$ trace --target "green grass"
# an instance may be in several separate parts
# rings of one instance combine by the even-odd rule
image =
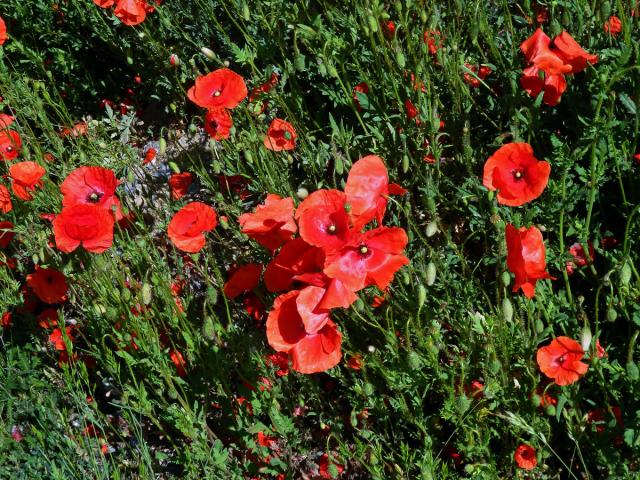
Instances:
[[[47,170],[43,188],[30,203],[14,199],[14,211],[0,216],[16,225],[17,238],[0,255],[16,258],[16,270],[0,267],[0,312],[13,311],[13,326],[3,330],[0,382],[0,478],[109,479],[313,477],[324,452],[345,468],[340,478],[361,479],[637,478],[640,449],[640,412],[636,338],[640,327],[638,256],[640,165],[632,158],[639,148],[640,31],[629,2],[545,1],[550,21],[542,26],[551,37],[565,28],[588,51],[599,55],[599,63],[572,77],[559,105],[551,108],[523,92],[518,81],[525,63],[518,45],[536,30],[534,1],[379,2],[166,0],[143,24],[129,28],[90,1],[59,2],[6,0],[0,8],[11,38],[0,49],[0,93],[5,114],[11,110],[25,147],[21,158],[40,162]],[[376,288],[365,289],[352,308],[331,313],[342,331],[344,361],[324,374],[277,376],[265,357],[271,353],[263,327],[247,315],[240,300],[228,301],[221,292],[230,265],[250,261],[267,264],[271,255],[240,232],[236,218],[261,203],[268,192],[296,198],[297,189],[342,188],[352,163],[369,152],[384,157],[391,179],[409,190],[408,195],[392,197],[384,223],[408,230],[410,264],[396,275],[384,306],[371,307]],[[62,253],[53,246],[51,225],[39,215],[61,211],[59,184],[80,164],[111,167],[123,182],[117,194],[136,219],[128,230],[116,229],[114,246],[103,254]],[[269,108],[259,115],[247,101],[233,111],[235,129],[229,141],[209,142],[201,132],[203,112],[185,98],[196,76],[224,66],[244,76],[250,90],[278,72],[278,85],[264,98]],[[550,182],[540,198],[520,208],[501,207],[482,185],[482,164],[501,144],[523,140],[552,165]],[[22,286],[36,264],[57,267],[69,277],[69,300],[59,307],[60,318],[78,325],[73,351],[96,362],[60,366],[46,333],[31,314],[20,312]],[[540,408],[534,390],[547,384],[534,359],[538,348],[561,334],[580,340],[587,328],[593,334],[588,372],[577,384],[546,390],[558,400],[555,407]],[[549,271],[557,280],[538,282],[534,300],[510,291],[504,235],[505,224],[537,225],[543,230]],[[207,203],[230,220],[208,234],[206,248],[186,257],[167,240],[166,227],[174,212],[193,199]],[[299,143],[291,153],[266,151],[261,140],[274,116],[295,125]],[[564,273],[570,244],[593,242],[596,260],[571,276]],[[198,179],[186,199],[171,201],[167,184],[168,171],[191,171]],[[624,426],[609,421],[601,434],[586,420],[589,410],[621,407]],[[521,442],[536,447],[539,466],[528,475],[517,468],[512,455]],[[241,175],[250,180],[248,198],[221,188],[218,175]],[[464,82],[465,64],[490,66],[493,71],[476,89]],[[152,165],[142,165],[142,146],[162,138],[168,147]],[[104,98],[120,103],[131,87],[134,106],[125,115],[98,107]],[[440,30],[443,47],[433,56],[422,40],[426,30]],[[614,13],[623,20],[623,30],[615,39],[604,32],[603,23]],[[63,139],[58,132],[85,119],[89,135]],[[168,354],[173,347],[184,355],[189,376],[180,377]],[[185,280],[180,312],[170,286],[177,278]],[[353,86],[366,81],[371,91],[355,107]],[[418,107],[420,123],[406,119],[405,100]],[[475,379],[485,384],[481,399],[464,390]],[[273,449],[257,445],[258,431],[276,438]],[[388,40],[379,24],[394,20],[396,35]],[[348,369],[346,359],[361,354],[363,370]],[[596,337],[609,357],[593,358]],[[269,307],[274,297],[261,286],[257,292]],[[17,443],[10,434],[16,424],[25,438]],[[172,52],[182,60],[177,68],[168,63]],[[200,47],[213,49],[214,59],[202,55]],[[411,72],[426,88],[414,89]],[[82,435],[91,424],[100,435]],[[258,388],[264,376],[272,388]],[[606,247],[609,236],[619,243]]]

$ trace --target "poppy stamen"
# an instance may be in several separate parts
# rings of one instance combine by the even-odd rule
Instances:
[[[89,202],[93,203],[97,203],[100,199],[101,195],[100,194],[96,192],[92,192],[87,198]]]
[[[517,170],[514,173],[514,177],[517,179],[519,179],[523,177],[523,173],[521,171]]]
[[[329,224],[328,231],[330,233],[335,233],[337,229],[336,225],[332,224],[330,226]]]
[[[368,249],[366,245],[362,245],[359,250],[361,254],[365,254],[368,253]]]
[[[221,91],[219,90],[217,90],[213,92],[213,96],[215,97],[219,97],[221,95]]]

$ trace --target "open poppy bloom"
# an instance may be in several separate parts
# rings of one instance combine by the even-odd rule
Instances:
[[[233,125],[233,122],[229,111],[223,108],[216,108],[208,111],[204,118],[204,129],[213,139],[217,140],[228,139],[230,135],[230,130]]]
[[[64,337],[60,328],[55,328],[49,336],[49,342],[53,344],[55,349],[59,351],[66,351],[66,345]],[[75,339],[71,327],[65,327],[65,335],[72,344]]]
[[[337,190],[318,190],[305,199],[299,206],[296,212],[296,217],[298,221],[300,235],[308,244],[319,247],[326,251],[330,251],[340,248],[348,241],[351,234],[350,219],[346,209],[347,197],[345,193]]]
[[[263,142],[266,148],[273,151],[293,150],[295,148],[297,135],[293,126],[284,120],[276,118],[271,123],[268,129],[267,134],[264,138]]]
[[[584,70],[588,64],[595,65],[598,61],[598,56],[594,54],[590,54],[581,47],[570,34],[564,31],[553,39],[553,48],[557,55],[561,57],[565,63],[570,65],[572,74],[578,73]]]
[[[0,131],[0,160],[10,161],[16,159],[20,153],[22,146],[21,138],[17,131],[10,130]]]
[[[582,244],[578,242],[574,243],[569,249],[569,253],[573,256],[573,260],[566,262],[566,270],[569,275],[572,275],[577,267],[582,267],[592,263],[594,259],[595,251],[592,243],[589,240],[588,245],[589,255],[588,259],[586,253]]]
[[[546,253],[542,235],[539,229],[533,226],[527,229],[526,227],[517,228],[511,224],[508,224],[505,229],[507,248],[507,264],[510,271],[515,274],[515,281],[512,290],[514,292],[521,288],[527,298],[533,298],[535,291],[535,285],[538,280],[545,279],[554,279],[546,271]]]
[[[229,278],[225,284],[223,290],[226,297],[230,299],[234,299],[245,292],[253,290],[258,285],[262,271],[262,265],[255,263],[250,263],[231,270]]]
[[[538,365],[543,374],[554,380],[555,384],[562,386],[569,385],[577,381],[580,377],[586,373],[589,366],[581,361],[584,355],[584,352],[580,343],[568,337],[561,336],[554,339],[549,345],[539,348],[536,355]]]
[[[0,212],[5,213],[9,213],[13,208],[11,200],[10,193],[6,186],[0,184]]]
[[[33,291],[38,298],[45,303],[52,304],[58,303],[66,300],[66,296],[68,291],[68,287],[65,275],[57,270],[52,268],[42,268],[36,264],[36,269],[34,273],[27,275],[27,284]]]
[[[258,205],[253,213],[246,213],[240,216],[238,220],[243,232],[271,251],[275,251],[279,247],[285,242],[289,240],[297,230],[297,226],[294,220],[294,207],[292,197],[283,198],[275,194],[268,194],[263,205]]]
[[[8,38],[5,21],[1,16],[0,18],[0,45],[4,44]]]
[[[171,175],[168,182],[171,192],[171,196],[173,200],[178,200],[184,196],[193,182],[194,177],[192,173],[186,172],[180,173],[175,173]]]
[[[572,69],[571,65],[567,64],[556,52],[551,49],[551,40],[539,27],[531,37],[522,42],[520,49],[523,53],[528,63],[532,64],[541,69],[548,75],[554,75],[570,73]]]
[[[615,16],[611,16],[608,20],[604,25],[604,30],[615,38],[622,30],[622,23],[619,17]]]
[[[491,191],[498,190],[497,198],[498,203],[509,206],[520,206],[535,199],[541,195],[547,185],[550,173],[550,164],[545,161],[540,161],[534,157],[532,147],[526,143],[510,143],[499,148],[484,164],[483,185]]]
[[[147,5],[145,0],[117,0],[117,2],[114,11],[115,16],[120,19],[120,21],[126,25],[131,26],[139,24],[145,20],[147,11]]]
[[[29,201],[33,199],[32,192],[34,192],[37,187],[41,187],[42,183],[41,179],[47,171],[44,168],[35,162],[29,161],[24,161],[12,165],[9,170],[9,174],[12,180],[12,188],[15,195],[19,198],[25,201]]]
[[[196,253],[204,246],[205,242],[204,232],[212,230],[217,226],[217,216],[215,210],[203,203],[199,202],[191,202],[178,211],[173,217],[168,226],[168,235],[173,244],[179,249],[185,252],[192,253]]]
[[[15,234],[12,230],[14,226],[12,222],[8,221],[0,221],[0,249],[5,249],[9,244],[15,235]]]
[[[88,252],[99,254],[110,248],[113,242],[113,230],[115,221],[112,212],[98,205],[88,204],[77,204],[68,207],[64,207],[62,211],[53,221],[53,229],[57,248],[62,252],[69,253],[82,245]]]
[[[112,212],[115,216],[116,220],[120,220],[123,216],[119,199],[115,196],[115,190],[119,183],[114,172],[110,169],[98,166],[84,166],[75,169],[68,175],[60,186],[60,190],[63,195],[62,207],[68,207],[81,204],[88,205],[95,205]]]
[[[396,227],[379,227],[354,236],[343,248],[327,254],[324,271],[327,276],[342,281],[347,289],[355,292],[369,285],[375,285],[381,290],[386,290],[394,275],[402,267],[410,262],[403,253],[408,241],[406,233],[403,229]]]
[[[550,106],[554,106],[558,104],[562,95],[566,89],[567,83],[564,75],[544,75],[544,78],[541,78],[541,70],[534,65],[523,70],[523,74],[520,80],[521,87],[532,97],[537,97],[540,93],[544,91],[543,98],[543,102]]]
[[[350,213],[355,225],[361,228],[375,218],[380,225],[386,210],[389,194],[405,194],[406,190],[395,184],[390,184],[387,170],[381,158],[375,155],[369,155],[360,159],[353,164],[348,176],[344,191],[347,197],[347,202],[350,206]]]
[[[243,78],[232,70],[225,68],[213,71],[208,74],[197,78],[194,85],[188,90],[187,95],[192,102],[201,107],[209,109],[224,108],[231,109],[236,107],[241,101],[245,99],[248,93],[246,85]]]
[[[514,459],[519,468],[527,470],[531,470],[535,468],[537,464],[537,461],[535,449],[529,445],[525,444],[520,444],[517,448],[514,454]]]
[[[292,361],[292,368],[298,372],[307,374],[321,372],[331,368],[338,364],[342,356],[341,349],[342,336],[329,317],[328,310],[318,310],[317,306],[324,294],[324,288],[309,286],[300,291],[294,290],[277,297],[274,303],[273,309],[269,314],[266,325],[268,342],[276,351],[288,353]]]

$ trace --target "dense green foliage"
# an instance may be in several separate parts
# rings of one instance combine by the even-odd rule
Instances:
[[[4,112],[13,114],[24,145],[21,157],[46,166],[43,188],[31,202],[14,201],[14,209],[0,218],[14,223],[17,236],[0,259],[16,258],[16,269],[0,266],[0,312],[13,311],[12,324],[2,332],[0,384],[0,478],[105,479],[195,478],[316,478],[322,453],[344,469],[339,478],[366,479],[637,478],[640,458],[640,393],[637,337],[640,330],[640,165],[633,157],[640,145],[640,16],[632,16],[632,2],[571,0],[486,2],[477,0],[411,1],[165,0],[140,26],[128,27],[89,0],[4,0],[0,7],[10,38],[0,49],[0,91]],[[390,201],[386,222],[408,230],[410,265],[398,272],[382,306],[372,306],[377,289],[365,289],[354,306],[334,314],[343,334],[343,362],[324,374],[276,376],[263,327],[246,313],[241,300],[227,301],[221,290],[231,265],[248,259],[266,264],[272,256],[240,232],[236,218],[262,202],[267,192],[296,197],[297,189],[342,188],[352,162],[371,152],[384,158],[392,180],[410,191]],[[50,222],[40,216],[61,211],[59,184],[79,165],[106,165],[124,180],[117,193],[135,219],[129,229],[117,229],[113,247],[103,254],[60,252],[54,247]],[[572,77],[559,105],[550,107],[524,93],[518,81],[525,63],[518,45],[535,31],[540,6],[549,12],[543,29],[551,36],[566,30],[587,50],[598,55],[598,63]],[[186,92],[197,76],[225,65],[244,76],[250,91],[277,73],[279,83],[260,102],[245,102],[233,112],[235,128],[229,141],[209,141],[201,130],[203,112],[187,100]],[[551,162],[551,178],[541,198],[519,208],[501,206],[482,184],[483,163],[502,143],[530,142],[537,158]],[[78,326],[73,351],[92,361],[58,365],[58,356],[34,315],[21,309],[25,279],[37,265],[57,267],[69,278],[69,300],[59,308],[60,319]],[[504,237],[505,224],[536,225],[543,231],[550,280],[538,282],[533,300],[511,291]],[[548,385],[536,362],[536,350],[559,334],[580,340],[591,335],[588,373],[572,386]],[[185,257],[166,239],[167,222],[186,200],[205,201],[229,219],[211,233],[202,252]],[[269,152],[261,142],[272,117],[284,118],[295,126],[299,142],[292,152]],[[185,200],[171,201],[167,180],[170,170],[191,172],[198,178]],[[569,247],[576,242],[594,247],[594,261],[568,275]],[[513,451],[523,442],[536,448],[539,465],[529,473],[517,468]],[[475,88],[465,82],[466,65],[488,65],[493,72]],[[243,175],[249,182],[247,196],[228,190],[218,175]],[[161,140],[168,146],[153,163],[142,165],[145,144]],[[589,421],[590,410],[619,406],[623,423],[607,412],[601,425]],[[189,375],[180,377],[167,352],[182,351]],[[611,14],[622,18],[622,32],[614,37],[602,28]],[[60,136],[60,131],[84,120],[88,125],[87,136]],[[423,37],[438,30],[441,47],[433,55]],[[172,283],[179,278],[185,282],[177,309]],[[417,107],[419,123],[406,117],[405,100]],[[540,407],[540,394],[546,390],[558,403]],[[259,431],[276,440],[268,447],[257,444]],[[362,356],[362,369],[348,368],[347,359]],[[360,82],[368,83],[369,94],[353,94]],[[482,395],[474,395],[472,380],[484,384]],[[384,34],[388,19],[395,23],[395,35]],[[274,297],[263,289],[258,293],[268,306]],[[24,437],[19,443],[11,437],[17,425]],[[608,354],[597,358],[596,338]],[[201,47],[212,49],[212,59],[200,53]],[[173,53],[181,60],[175,67],[168,60]],[[8,163],[0,161],[0,173],[7,174]]]

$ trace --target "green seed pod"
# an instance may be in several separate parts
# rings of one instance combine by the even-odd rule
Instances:
[[[509,272],[506,271],[502,273],[501,279],[504,286],[507,287],[510,285],[511,281],[511,277]]]
[[[151,285],[145,282],[142,286],[141,290],[141,294],[143,302],[145,305],[149,305],[151,303],[152,299],[152,294]]]
[[[165,138],[163,137],[161,137],[159,141],[159,153],[160,155],[164,155],[166,153],[167,143]]]
[[[367,18],[369,30],[374,33],[378,30],[378,21],[375,17],[375,16],[371,14]]]
[[[405,154],[403,157],[402,162],[402,169],[403,173],[407,173],[409,169],[410,164],[408,155]]]
[[[398,0],[394,3],[394,7],[397,13],[400,14],[402,11],[402,2]]]
[[[505,297],[502,301],[502,316],[505,322],[511,322],[511,321],[513,317],[513,307],[509,299],[510,298]]]
[[[338,73],[333,63],[327,63],[326,67],[328,73],[331,77],[338,78]]]
[[[174,173],[180,173],[180,170],[176,163],[175,163],[171,161],[167,163],[171,169]]]
[[[421,283],[418,287],[417,297],[418,301],[418,309],[421,309],[425,302],[427,293],[426,289]]]
[[[374,386],[370,383],[365,383],[363,387],[363,392],[368,396],[372,396],[375,390]]]
[[[531,402],[532,406],[536,408],[540,406],[542,399],[542,397],[537,394],[534,393],[531,397]]]
[[[605,1],[601,3],[600,10],[602,17],[605,20],[609,18],[611,14],[611,5],[609,1]]]
[[[620,272],[620,281],[621,285],[626,286],[629,284],[631,277],[632,273],[631,268],[628,262],[625,262]]]
[[[435,283],[437,270],[436,271],[436,266],[433,262],[429,262],[427,266],[426,273],[426,282],[427,286],[431,286]]]
[[[640,373],[637,365],[632,361],[626,364],[626,366],[627,374],[630,380],[635,381],[637,381],[640,377]]]
[[[535,327],[536,333],[541,334],[544,330],[544,324],[541,319],[537,319],[535,323]]]
[[[426,201],[426,206],[429,212],[434,213],[436,210],[436,205],[435,201],[433,197],[429,196]]]
[[[94,304],[94,311],[99,315],[103,315],[106,313],[106,309],[103,305],[99,304]]]
[[[615,322],[618,316],[617,311],[612,307],[610,307],[607,311],[607,320],[610,322]]]
[[[470,35],[472,42],[476,43],[478,35],[479,31],[479,22],[474,20],[471,24],[470,31]]]
[[[569,27],[571,24],[571,17],[568,11],[566,9],[561,16],[562,24],[565,27]]]
[[[204,337],[210,340],[214,339],[216,335],[215,327],[213,321],[213,320],[210,316],[206,316],[204,320],[202,328],[202,333]]]
[[[428,17],[425,9],[422,9],[420,13],[422,23],[427,23]]]
[[[545,409],[546,414],[549,416],[555,416],[556,414],[556,409],[554,405],[547,405]]]
[[[215,305],[217,303],[218,299],[218,293],[217,289],[213,287],[209,287],[207,290],[207,298],[209,302],[211,305]]]
[[[561,25],[558,21],[554,19],[551,23],[551,31],[554,37],[555,36],[559,35],[562,33],[563,29]]]
[[[408,353],[407,358],[407,363],[408,367],[412,370],[417,370],[421,368],[423,364],[422,359],[415,351],[412,350]]]
[[[334,170],[336,174],[341,175],[342,175],[344,170],[344,166],[342,158],[338,155],[335,159],[334,164]]]
[[[406,62],[405,57],[402,51],[401,50],[397,50],[396,53],[396,61],[398,65],[400,68],[404,68],[406,66]]]
[[[215,174],[220,174],[222,170],[222,164],[218,160],[214,160],[212,163],[212,168]]]
[[[294,66],[296,70],[301,72],[305,71],[305,56],[301,54],[299,54],[295,56],[294,61]]]
[[[248,4],[245,2],[244,1],[242,8],[242,12],[243,18],[245,21],[249,21],[251,16],[250,15],[250,10]]]
[[[437,232],[438,234],[438,225],[436,220],[434,220],[427,224],[425,232],[426,236],[429,238],[433,237]]]
[[[411,282],[410,276],[409,275],[407,271],[405,269],[402,274],[402,281],[404,285],[408,286]]]
[[[489,369],[492,374],[496,375],[502,368],[501,362],[497,359],[493,358],[489,364]]]

